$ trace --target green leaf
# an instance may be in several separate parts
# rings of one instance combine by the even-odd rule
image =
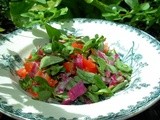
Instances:
[[[32,28],[32,33],[34,36],[44,38],[49,39],[49,37],[47,33],[42,30],[36,28]]]
[[[111,91],[114,93],[119,91],[120,90],[124,89],[126,86],[128,82],[129,81],[125,81],[121,83],[120,83],[114,87]]]
[[[113,73],[116,73],[118,71],[116,67],[112,65],[108,64],[106,64],[107,68]]]
[[[94,83],[98,88],[102,89],[106,88],[106,84],[105,84],[100,75],[94,75]]]
[[[34,78],[34,82],[35,81],[42,85],[46,87],[47,85],[48,87],[48,82],[43,78],[39,76],[35,76]]]
[[[148,10],[150,8],[150,4],[148,3],[144,3],[140,4],[140,9],[143,11]]]
[[[115,66],[120,70],[128,73],[132,72],[132,68],[126,64],[124,63],[119,59],[117,59],[115,63]]]
[[[36,11],[44,11],[48,9],[42,5],[37,4],[37,5],[32,6],[32,8],[28,11],[33,11],[31,12]]]
[[[32,85],[33,80],[28,76],[26,76],[26,78],[22,80],[19,80],[19,85],[20,83],[21,88],[25,90],[31,87]]]
[[[90,92],[87,92],[85,95],[93,102],[98,102],[99,100],[99,99],[98,95]]]
[[[24,27],[22,26],[28,22],[28,18],[25,18],[20,15],[23,13],[29,12],[27,11],[36,3],[34,2],[27,2],[23,0],[24,1],[10,2],[10,12],[11,18],[15,25],[19,27]]]
[[[40,62],[40,67],[41,69],[48,66],[62,62],[64,59],[60,57],[54,56],[46,56],[42,58]]]
[[[52,43],[50,43],[46,44],[46,45],[42,47],[43,51],[47,54],[51,54],[52,52]]]
[[[105,0],[103,1],[107,4],[112,4],[116,5],[121,3],[123,0]]]
[[[106,95],[112,95],[113,94],[111,90],[110,89],[106,87],[106,88],[101,89],[96,92],[96,94],[101,95],[105,94]]]
[[[90,4],[91,3],[95,0],[84,0],[85,2]]]
[[[96,85],[92,84],[92,85],[88,87],[89,91],[93,92],[97,92],[99,89]]]
[[[52,50],[53,52],[57,52],[61,53],[63,48],[66,47],[64,45],[57,41],[53,41],[55,42],[52,42]]]
[[[63,48],[61,52],[63,53],[61,54],[65,57],[68,57],[70,55],[74,52],[74,48],[70,46],[67,46]]]
[[[82,79],[84,82],[89,83],[93,83],[94,76],[95,74],[81,70],[82,69],[77,69],[77,73],[78,77]]]
[[[57,41],[59,40],[61,33],[61,31],[51,26],[52,25],[45,24],[45,27],[50,39],[54,41],[54,40]]]
[[[35,0],[40,3],[45,4],[47,3],[46,0]]]
[[[139,4],[138,0],[125,0],[125,2],[132,8],[130,9],[137,10],[135,9],[139,8]]]
[[[124,76],[126,80],[130,81],[131,79],[131,73],[122,72],[121,70],[122,77],[123,76]]]
[[[0,27],[0,32],[3,32],[4,30],[4,29]]]
[[[86,41],[84,45],[82,50],[83,50],[84,53],[86,51],[93,46],[93,41],[91,40],[87,40],[89,41]]]
[[[63,66],[55,65],[56,66],[52,66],[51,69],[51,75],[53,76],[60,72],[62,70]]]
[[[59,4],[63,1],[61,0],[49,0],[51,1],[47,1],[47,3],[50,8],[59,6]]]
[[[64,92],[64,93],[54,95],[57,97],[64,100],[65,99],[69,98],[68,97],[67,93]]]
[[[52,92],[47,90],[43,90],[45,91],[40,91],[38,94],[39,100],[45,101],[46,100],[50,98],[52,94]]]
[[[103,75],[104,74],[104,70],[105,70],[107,66],[105,65],[107,64],[105,60],[101,58],[98,57],[97,60],[97,62],[99,66],[98,68],[101,74]]]

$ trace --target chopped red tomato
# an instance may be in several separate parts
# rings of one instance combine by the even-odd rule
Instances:
[[[83,43],[79,42],[73,42],[72,45],[72,47],[82,49],[83,47]]]
[[[90,59],[87,59],[83,57],[83,62],[84,70],[89,72],[96,73],[98,72],[96,64]]]
[[[31,98],[38,98],[38,93],[33,91],[31,88],[26,91],[33,97]]]
[[[34,63],[32,62],[26,62],[24,65],[25,68],[27,72],[31,72],[32,68]]]
[[[16,71],[17,75],[21,78],[24,79],[28,73],[25,68],[20,68],[20,69]]]
[[[59,82],[57,80],[53,80],[47,73],[44,73],[43,78],[47,80],[48,84],[52,87],[53,87]]]
[[[75,72],[75,67],[73,62],[65,62],[63,65],[66,70],[67,73],[71,73],[74,74]]]
[[[35,76],[39,76],[43,78],[48,82],[49,86],[54,87],[58,82],[58,81],[51,78],[48,74],[43,72],[44,71],[39,70],[35,75]]]
[[[98,72],[96,64],[90,59],[85,58],[83,55],[79,54],[77,54],[76,58],[74,60],[75,66],[81,69],[89,72],[96,73]]]

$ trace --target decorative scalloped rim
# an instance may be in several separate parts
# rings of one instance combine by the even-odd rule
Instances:
[[[127,109],[121,109],[119,112],[115,113],[109,113],[105,116],[100,116],[94,119],[99,120],[117,120],[126,119],[133,116],[134,115],[139,113],[145,110],[155,103],[160,99],[160,79],[159,82],[155,88],[154,86],[154,92],[153,90],[150,94],[149,92],[149,96],[143,98],[143,100],[137,102],[137,104],[133,106],[134,105],[128,107]],[[80,23],[89,22],[100,23],[104,23],[112,25],[121,26],[119,27],[124,28],[126,29],[131,31],[130,32],[134,31],[138,34],[136,35],[143,37],[141,38],[146,38],[147,41],[155,47],[158,52],[159,55],[160,53],[160,42],[158,41],[153,37],[145,32],[142,31],[136,28],[123,24],[113,22],[104,20],[94,19],[86,19],[77,18],[73,19],[70,19],[59,21],[56,23],[63,22],[73,22],[77,21]],[[8,106],[6,101],[2,101],[1,97],[0,99],[0,111],[5,114],[14,118],[27,119],[36,120],[34,119],[43,120],[57,120],[53,117],[49,117],[47,118],[42,115],[40,115],[29,113],[23,113],[21,109],[14,110],[13,107],[14,106]],[[19,29],[5,37],[10,38],[16,35],[22,31],[23,30]],[[86,120],[91,120],[91,118],[89,117],[82,118]],[[63,118],[63,117],[58,120],[66,120],[66,118]],[[74,118],[71,120],[76,120],[80,118]]]

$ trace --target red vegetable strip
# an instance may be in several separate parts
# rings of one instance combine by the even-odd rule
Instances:
[[[78,83],[69,90],[68,95],[70,99],[70,100],[74,101],[76,99],[80,96],[84,94],[87,90],[87,89],[84,85],[82,81],[81,81]]]

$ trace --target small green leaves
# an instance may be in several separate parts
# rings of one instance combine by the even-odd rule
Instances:
[[[106,88],[101,89],[96,92],[96,94],[101,95],[112,95],[113,94],[111,90],[110,89],[106,87]]]
[[[44,4],[46,4],[46,0],[35,0],[38,2]]]
[[[32,33],[34,36],[44,38],[49,39],[49,37],[47,33],[41,30],[36,28],[32,28]]]
[[[91,92],[87,92],[86,95],[92,102],[98,102],[99,100],[99,96]]]
[[[90,4],[91,3],[95,0],[85,0],[85,2]]]
[[[103,46],[102,45],[105,40],[104,36],[98,36],[97,33],[93,39],[91,39],[88,37],[84,37],[83,41],[84,43],[83,52],[84,52],[90,49],[91,48],[93,48],[101,50],[102,47],[103,49]]]
[[[50,70],[50,74],[53,76],[57,74],[62,70],[63,66],[55,65],[51,67]]]
[[[43,51],[47,54],[53,53],[52,52],[52,43],[48,43],[48,44],[42,47]]]
[[[138,0],[125,0],[125,2],[132,8],[130,9],[137,10],[135,9],[139,8],[139,4]]]
[[[100,75],[94,75],[94,80],[93,78],[94,83],[98,88],[102,89],[106,88],[106,85],[102,79]]]
[[[33,81],[29,76],[25,76],[27,77],[23,80],[19,80],[19,83],[22,88],[22,89],[26,90],[31,87]]]
[[[120,90],[125,88],[128,82],[127,81],[123,81],[125,82],[120,83],[113,88],[112,91],[114,93]]]
[[[105,65],[107,64],[105,60],[99,57],[97,58],[97,62],[99,66],[98,68],[100,73],[103,74],[104,74],[104,70],[105,71],[107,66]]]
[[[45,91],[40,91],[38,95],[39,99],[39,100],[44,101],[50,98],[52,94],[52,92],[47,90],[43,90]]]
[[[150,8],[150,4],[148,3],[142,3],[140,6],[140,8],[142,11],[147,10]]]
[[[42,58],[40,63],[40,67],[41,69],[48,66],[62,62],[64,59],[60,57],[54,56],[46,56]]]
[[[53,40],[57,41],[58,40],[59,40],[61,34],[60,30],[57,29],[51,26],[52,25],[45,24],[45,27],[50,39]]]
[[[126,64],[124,64],[121,60],[117,59],[115,63],[115,66],[120,70],[128,73],[131,72],[132,72],[132,68]]]
[[[85,82],[89,83],[93,83],[94,76],[95,74],[81,70],[82,69],[77,69],[77,74],[79,78],[80,78]]]
[[[4,30],[4,29],[0,27],[0,32],[3,32]]]

